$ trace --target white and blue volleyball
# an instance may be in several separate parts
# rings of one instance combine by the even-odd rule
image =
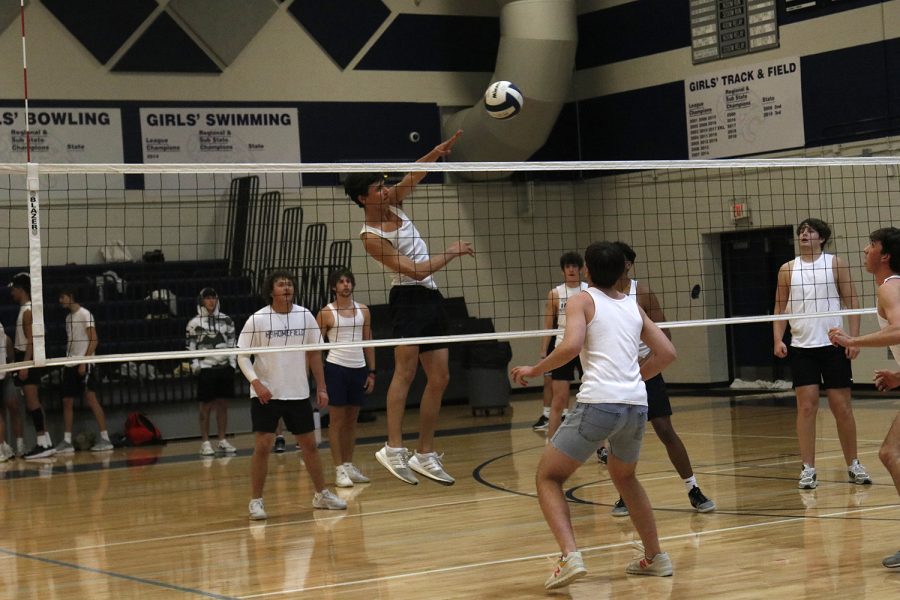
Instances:
[[[484,97],[484,105],[487,112],[493,118],[502,120],[512,118],[520,112],[524,104],[524,97],[520,89],[515,85],[508,81],[498,81],[491,84],[486,91]]]

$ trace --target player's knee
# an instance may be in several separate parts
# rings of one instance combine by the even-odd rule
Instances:
[[[304,455],[308,457],[312,454],[318,452],[318,446],[314,434],[310,433],[311,434],[305,434],[297,437],[297,442],[301,449]]]
[[[879,459],[892,475],[900,469],[900,449],[896,448],[892,445],[886,443],[881,446],[879,453]]]
[[[426,384],[433,388],[444,389],[449,385],[449,381],[450,379],[448,371],[436,370],[438,371],[429,373]]]

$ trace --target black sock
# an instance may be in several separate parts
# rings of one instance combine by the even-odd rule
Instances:
[[[35,428],[36,432],[42,432],[45,430],[44,415],[43,410],[40,408],[36,409],[27,411],[31,418]]]

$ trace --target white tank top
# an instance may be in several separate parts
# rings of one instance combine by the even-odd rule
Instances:
[[[889,347],[896,362],[900,365],[900,344],[896,344]],[[880,327],[883,329],[889,325],[889,321],[881,316],[882,315],[876,313]],[[900,275],[891,275],[885,279],[882,285],[888,281],[892,279],[900,279]]]
[[[647,405],[646,389],[638,365],[637,354],[643,323],[636,303],[627,297],[615,300],[595,288],[588,288],[588,292],[593,300],[595,309],[594,317],[587,325],[585,340],[580,356],[583,371],[582,382],[576,398],[581,403],[606,403]]]
[[[401,226],[395,231],[388,232],[374,226],[364,225],[360,234],[370,233],[386,240],[402,255],[415,262],[425,261],[430,258],[426,244],[414,224],[402,210],[396,207],[390,208],[401,220]],[[392,285],[419,285],[431,289],[438,289],[431,275],[422,280],[416,280],[400,273],[395,273],[392,279]]]
[[[334,303],[328,304],[324,310],[330,310],[334,320],[334,325],[328,332],[329,343],[337,343],[363,341],[364,316],[358,305],[354,300],[354,317],[342,317]],[[363,348],[337,348],[328,351],[327,362],[350,368],[357,368],[366,366]]]
[[[557,295],[557,327],[564,331],[556,335],[556,345],[558,348],[564,337],[564,332],[566,324],[566,314],[565,309],[567,301],[571,297],[583,291],[588,289],[588,284],[582,281],[578,287],[568,287],[563,283],[555,288]]]
[[[638,304],[637,293],[637,280],[631,279],[630,289],[628,293],[628,297],[634,300],[635,303]],[[639,341],[639,346],[638,355],[640,359],[642,359],[649,355],[651,352],[650,348],[642,341]]]
[[[21,305],[17,318],[16,324],[14,345],[15,349],[21,352],[26,352],[28,345],[28,341],[24,333],[23,320],[24,313],[29,310],[31,310],[31,301]]]
[[[836,311],[841,309],[841,301],[834,275],[834,255],[823,253],[813,262],[805,262],[799,257],[794,259],[791,272],[791,281],[786,312],[790,314],[812,314],[820,312]],[[842,326],[842,319],[837,316],[806,319],[790,319],[792,337],[791,346],[805,348],[813,348],[831,345],[827,334],[829,329]]]

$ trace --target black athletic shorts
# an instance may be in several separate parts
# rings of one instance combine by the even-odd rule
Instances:
[[[18,376],[18,371],[10,373],[12,374],[14,383],[18,388],[27,385],[40,385],[40,380],[46,368],[35,368],[33,367],[28,369],[28,375],[25,380],[21,380]],[[17,350],[14,351],[15,358],[15,362],[23,362],[25,359],[25,352]]]
[[[809,385],[818,385],[825,389],[837,389],[850,388],[852,384],[852,369],[850,359],[846,356],[844,348],[829,345],[815,348],[801,348],[791,346],[788,351],[794,388]]]
[[[447,335],[449,328],[449,322],[443,304],[443,297],[439,291],[431,289],[418,285],[398,285],[391,288],[389,299],[389,308],[393,332],[393,337],[400,338],[441,336]],[[448,347],[448,343],[420,344],[419,353]]]
[[[197,400],[200,402],[210,402],[219,399],[230,398],[234,396],[234,369],[229,365],[217,367],[202,368],[198,376],[197,387]]]
[[[264,405],[256,398],[251,398],[251,419],[253,431],[261,433],[275,433],[279,418],[283,419],[285,426],[292,434],[297,435],[309,433],[315,430],[312,406],[309,399],[291,400],[271,400]]]
[[[648,421],[660,417],[670,416],[673,414],[664,379],[662,375],[658,374],[657,376],[645,381],[648,404]]]
[[[580,361],[580,357],[577,356],[564,365],[551,371],[551,379],[555,381],[568,381],[570,382],[575,380],[575,370],[577,369],[583,377],[583,370]]]
[[[86,364],[85,375],[79,375],[78,366],[67,366],[63,368],[61,390],[61,394],[63,398],[74,398],[79,397],[83,398],[86,391],[90,391],[97,392],[99,385],[99,379],[97,366],[93,364]]]
[[[550,337],[550,341],[548,345],[547,352],[545,356],[549,356],[549,354],[555,349],[556,335]],[[552,380],[552,370],[544,373],[544,377],[550,376]]]

